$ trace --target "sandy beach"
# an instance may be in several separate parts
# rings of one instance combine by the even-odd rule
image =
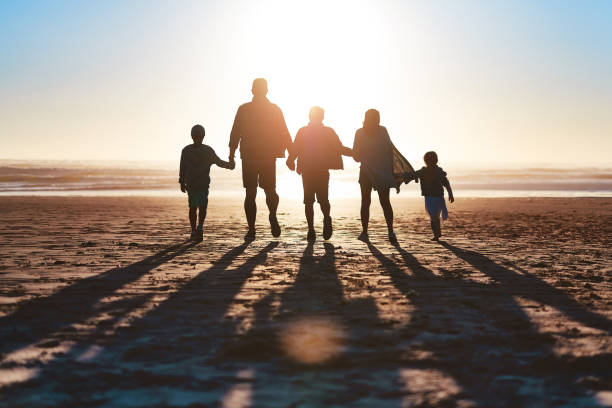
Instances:
[[[330,241],[321,239],[321,213],[314,214],[319,236],[314,245],[306,245],[304,210],[297,199],[281,199],[278,215],[284,232],[278,241],[270,236],[264,201],[259,197],[258,238],[249,244],[242,241],[246,227],[240,199],[211,196],[203,243],[189,242],[185,198],[93,197],[0,197],[0,352],[0,407],[108,407],[113,406],[264,407],[563,406],[612,406],[612,198],[461,198],[449,207],[451,217],[443,226],[443,242],[433,242],[421,199],[393,199],[399,245],[389,244],[379,203],[373,199],[370,245],[356,239],[360,229],[358,200],[331,202],[335,231]]]

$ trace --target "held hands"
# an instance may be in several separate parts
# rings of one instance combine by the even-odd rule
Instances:
[[[294,160],[290,160],[289,157],[286,161],[286,164],[288,168],[292,171],[296,170],[295,169],[295,165]]]
[[[230,156],[229,159],[229,169],[231,170],[235,169],[235,162],[234,157]]]

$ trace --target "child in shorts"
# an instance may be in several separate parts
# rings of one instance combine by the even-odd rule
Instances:
[[[425,206],[430,218],[431,227],[434,235],[432,240],[437,242],[442,235],[440,217],[445,221],[448,217],[448,213],[444,199],[444,188],[447,189],[449,202],[453,204],[454,200],[453,193],[449,182],[446,176],[447,173],[441,168],[437,166],[438,160],[437,154],[433,151],[429,151],[424,156],[424,160],[427,165],[414,173],[414,179],[419,179],[421,187],[421,192],[425,199]]]
[[[331,128],[323,125],[324,111],[321,107],[316,106],[310,109],[309,115],[310,123],[306,126],[301,128],[298,132],[286,163],[290,170],[294,170],[296,157],[298,161],[297,173],[302,175],[305,211],[308,227],[307,239],[310,243],[316,240],[316,233],[314,227],[314,209],[315,195],[323,214],[323,237],[326,241],[332,236],[333,230],[328,196],[330,169],[343,169],[342,155],[352,156],[352,149],[343,146],[336,132]]]
[[[205,135],[205,128],[198,124],[191,128],[191,135],[193,143],[183,148],[180,161],[179,181],[182,192],[187,192],[189,208],[189,219],[191,227],[191,234],[190,239],[195,240],[203,240],[203,225],[206,215],[210,181],[210,169],[213,164],[226,169],[234,169],[235,165],[234,161],[227,162],[220,159],[211,147],[202,143]],[[199,211],[199,218],[196,226],[197,211]]]

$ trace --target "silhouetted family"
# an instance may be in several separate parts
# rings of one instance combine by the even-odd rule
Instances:
[[[449,201],[454,202],[453,192],[445,172],[437,165],[438,157],[433,150],[424,154],[425,166],[416,172],[394,146],[385,127],[380,125],[380,113],[373,108],[366,111],[362,127],[356,131],[352,149],[343,146],[336,132],[323,124],[324,110],[317,106],[310,109],[308,125],[301,128],[293,141],[286,125],[281,109],[267,99],[268,85],[264,78],[256,78],[252,85],[253,100],[238,107],[230,136],[228,161],[221,160],[210,146],[203,144],[205,129],[199,124],[190,129],[193,142],[182,150],[180,163],[179,180],[181,191],[188,193],[191,239],[201,240],[203,235],[203,225],[206,215],[210,177],[210,168],[213,164],[228,169],[235,169],[235,151],[240,147],[243,185],[246,191],[244,206],[248,227],[245,240],[255,240],[256,202],[257,188],[261,187],[265,192],[272,236],[279,237],[282,231],[276,215],[279,199],[276,189],[276,158],[285,158],[285,150],[289,154],[286,164],[291,171],[296,170],[302,177],[305,211],[308,228],[307,239],[310,243],[316,239],[314,224],[314,201],[318,201],[323,215],[323,237],[326,241],[332,236],[333,230],[328,194],[330,169],[343,169],[342,155],[352,156],[354,160],[361,163],[359,178],[361,193],[361,215],[362,231],[358,239],[368,242],[369,211],[372,189],[377,191],[387,225],[389,241],[396,242],[396,237],[393,227],[393,211],[389,197],[390,189],[414,180],[420,183],[435,240],[442,236],[440,218],[447,219],[448,213],[444,199],[444,187],[448,191]]]

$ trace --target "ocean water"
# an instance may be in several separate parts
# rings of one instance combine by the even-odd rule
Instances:
[[[177,196],[181,195],[178,184],[178,163],[125,163],[101,162],[89,163],[58,161],[0,161],[0,195],[58,195],[119,196],[132,195]],[[444,166],[457,197],[533,197],[537,196],[580,197],[612,197],[612,167],[570,167],[534,165],[495,168],[489,167]],[[359,197],[357,164],[347,161],[344,171],[331,171],[330,197]],[[211,191],[216,195],[243,195],[240,165],[238,160],[236,169],[231,171],[214,167],[211,171]],[[277,160],[277,189],[284,195],[302,195],[301,177],[285,168],[282,160]],[[417,184],[402,185],[401,194],[407,197],[417,197],[421,194]]]

